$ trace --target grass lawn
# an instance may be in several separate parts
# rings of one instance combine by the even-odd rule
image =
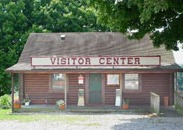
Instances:
[[[28,122],[44,120],[53,121],[65,122],[69,123],[73,123],[79,121],[83,121],[87,120],[87,117],[82,115],[68,115],[56,113],[52,114],[34,113],[25,114],[19,113],[13,113],[12,114],[11,109],[0,109],[0,121],[5,120],[10,120],[24,122]]]

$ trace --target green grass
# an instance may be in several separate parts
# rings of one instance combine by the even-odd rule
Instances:
[[[84,121],[88,119],[84,116],[74,115],[69,115],[56,113],[52,114],[34,113],[26,113],[28,114],[20,113],[13,113],[12,114],[11,109],[0,109],[0,121],[3,120],[14,120],[22,122],[30,122],[43,120],[54,121],[52,122],[56,121],[60,122],[73,123],[79,121]]]
[[[183,107],[179,106],[180,105],[175,105],[176,110],[179,114],[183,115]]]

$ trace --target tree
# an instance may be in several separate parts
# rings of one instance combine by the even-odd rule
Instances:
[[[88,6],[88,0],[1,0],[0,3],[0,56],[1,54],[0,63],[0,96],[6,93],[10,93],[11,89],[10,80],[10,75],[5,72],[5,69],[11,66],[17,62],[20,55],[22,51],[24,45],[28,37],[31,32],[76,32],[99,31],[108,31],[108,28],[97,23],[97,17],[94,9]]]
[[[160,47],[161,45],[165,45],[166,50],[178,50],[177,43],[182,43],[183,41],[183,5],[183,1],[181,0],[91,0],[92,5],[98,10],[98,14],[100,18],[100,22],[101,22],[111,28],[126,34],[130,37],[129,38],[141,39],[144,35],[148,34],[153,41],[154,46],[156,47]]]

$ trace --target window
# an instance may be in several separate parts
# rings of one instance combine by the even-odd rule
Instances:
[[[119,74],[108,74],[107,77],[107,85],[119,85]]]
[[[66,79],[66,75],[64,74],[52,74],[52,89],[55,90],[64,90],[65,86]]]
[[[125,74],[125,90],[139,90],[139,78],[138,74]]]

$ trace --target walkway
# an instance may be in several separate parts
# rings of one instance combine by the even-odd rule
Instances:
[[[119,107],[111,106],[88,106],[80,107],[71,105],[65,110],[60,110],[57,105],[32,105],[28,106],[22,106],[22,108],[18,110],[14,111],[17,112],[38,112],[42,113],[53,112],[70,113],[84,113],[82,114],[93,113],[95,114],[100,113],[124,113],[129,114],[133,113],[146,114],[150,114],[150,107],[148,106],[129,106],[131,107],[127,110],[124,110]],[[161,107],[160,117],[161,116],[172,117],[178,117],[183,115],[178,114],[173,107]]]

